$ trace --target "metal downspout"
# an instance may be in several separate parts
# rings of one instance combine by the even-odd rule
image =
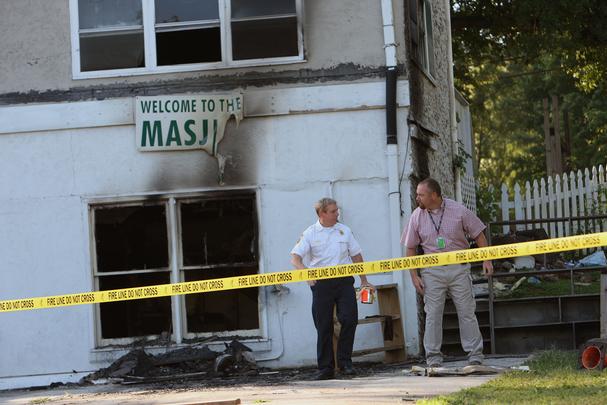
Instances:
[[[386,152],[388,176],[388,185],[390,240],[390,249],[391,257],[402,257],[403,253],[400,241],[401,225],[401,202],[398,163],[399,154],[397,140],[397,76],[398,78],[393,6],[393,0],[382,0],[381,5],[384,40],[384,48],[386,63]],[[398,285],[401,314],[404,316],[403,325],[406,343],[406,347],[412,347],[412,355],[419,350],[417,343],[417,309],[405,305],[406,297],[411,295],[415,296],[415,292],[410,282],[405,282],[405,272],[392,272],[393,282]],[[409,312],[405,311],[409,308]]]

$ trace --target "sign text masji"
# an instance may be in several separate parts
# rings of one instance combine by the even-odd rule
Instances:
[[[218,98],[208,99],[202,98],[180,99],[152,100],[140,100],[140,105],[142,113],[173,113],[222,112],[236,112],[242,110],[241,97],[229,97],[227,98]]]

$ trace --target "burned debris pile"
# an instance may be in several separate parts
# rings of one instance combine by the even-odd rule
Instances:
[[[157,355],[148,354],[141,348],[132,350],[114,362],[106,368],[101,369],[82,378],[80,384],[91,384],[109,382],[128,384],[144,383],[174,380],[199,379],[232,376],[249,376],[258,374],[258,369],[250,348],[234,339],[226,348],[223,352],[217,352],[209,349],[206,345],[198,347],[186,347]]]

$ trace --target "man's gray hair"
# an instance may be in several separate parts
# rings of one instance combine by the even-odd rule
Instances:
[[[337,203],[334,199],[326,197],[325,197],[316,202],[314,205],[317,215],[319,215],[321,211],[325,212],[328,206],[333,205],[337,205]]]

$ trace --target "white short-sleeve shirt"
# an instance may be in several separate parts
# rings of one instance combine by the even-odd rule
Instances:
[[[310,257],[309,267],[312,268],[329,266],[352,263],[351,257],[362,253],[360,246],[354,237],[351,230],[345,225],[338,223],[331,227],[323,227],[318,220],[317,222],[306,229],[290,254],[296,254],[303,258],[307,256]]]

